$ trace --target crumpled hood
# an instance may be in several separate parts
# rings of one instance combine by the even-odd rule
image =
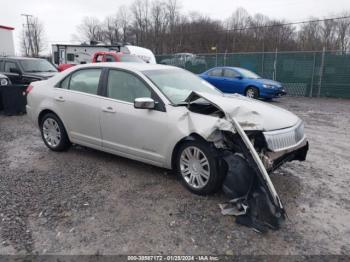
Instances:
[[[254,130],[269,131],[287,128],[296,125],[300,119],[292,113],[279,107],[260,101],[244,97],[236,94],[232,95],[217,95],[199,92],[192,92],[186,100],[188,102],[196,100],[199,96],[210,102],[219,109],[223,111],[227,117],[234,117],[245,130]]]

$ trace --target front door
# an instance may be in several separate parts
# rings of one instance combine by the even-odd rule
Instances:
[[[102,111],[101,118],[102,146],[108,151],[137,160],[149,162],[158,165],[162,165],[165,157],[164,146],[160,141],[170,133],[166,111],[162,108],[148,109],[138,109],[134,108],[134,98],[151,97],[160,105],[162,102],[155,94],[149,86],[138,76],[130,72],[111,69],[109,72],[108,80],[106,84],[107,97],[104,101],[101,110]]]

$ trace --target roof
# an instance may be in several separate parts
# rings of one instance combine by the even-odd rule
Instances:
[[[158,64],[138,63],[124,62],[126,63],[120,62],[103,62],[101,63],[92,63],[81,65],[79,65],[80,68],[91,67],[110,67],[126,69],[134,71],[159,70],[170,69],[180,69],[177,67],[171,66]]]
[[[14,30],[16,28],[7,26],[0,25],[0,29],[10,30]]]
[[[27,57],[13,56],[9,56],[1,57],[0,55],[0,59],[4,59],[19,60],[38,60],[42,58]]]
[[[117,45],[97,45],[81,44],[77,44],[63,43],[65,44],[62,43],[58,44],[52,44],[52,46],[69,47],[82,47],[87,48],[85,47],[96,48],[119,48],[119,46]]]

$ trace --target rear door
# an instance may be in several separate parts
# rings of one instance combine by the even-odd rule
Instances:
[[[55,109],[62,120],[72,141],[77,143],[95,148],[101,147],[101,136],[99,120],[100,115],[101,101],[102,97],[99,96],[100,90],[100,85],[102,77],[102,68],[87,68],[78,70],[67,77],[54,89],[53,98],[53,102],[55,105]]]

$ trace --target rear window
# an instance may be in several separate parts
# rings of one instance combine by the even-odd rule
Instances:
[[[136,56],[132,55],[127,55],[125,54],[121,56],[120,59],[121,62],[132,62],[141,63],[145,63],[142,59]]]

